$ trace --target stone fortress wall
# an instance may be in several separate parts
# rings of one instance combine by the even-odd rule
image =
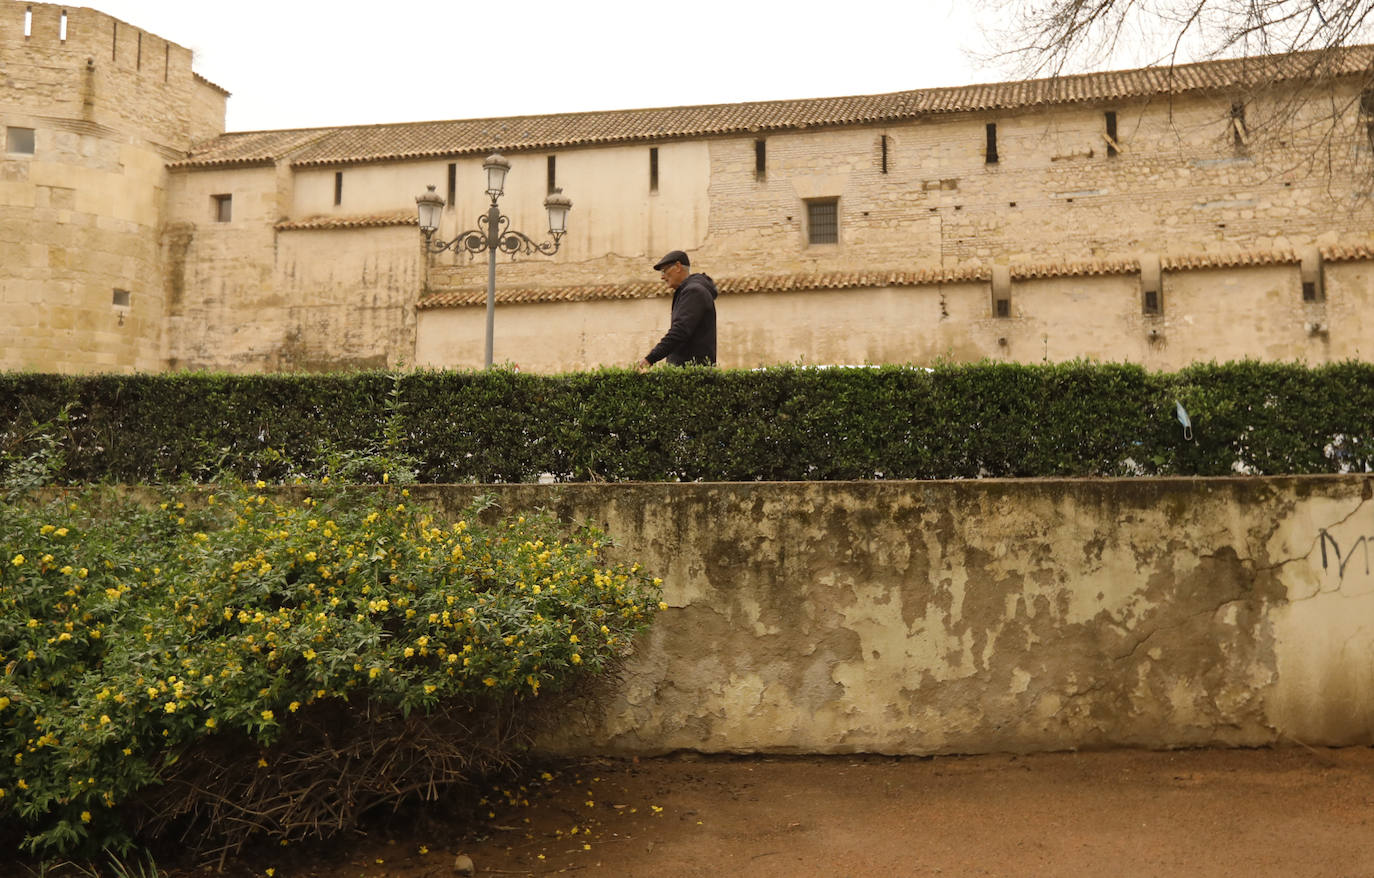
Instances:
[[[1370,47],[1356,47],[1344,73],[1328,79],[1294,76],[1261,91],[1224,63],[850,98],[223,134],[224,92],[193,74],[189,51],[91,10],[0,0],[0,124],[35,131],[33,153],[0,159],[0,367],[71,371],[197,368],[239,371],[481,365],[486,259],[467,254],[423,256],[413,200],[430,183],[448,200],[440,237],[473,227],[486,206],[480,162],[498,148],[513,162],[502,206],[515,228],[541,238],[550,179],[574,200],[568,235],[556,257],[500,261],[495,359],[544,373],[634,362],[667,327],[667,292],[649,266],[665,250],[682,248],[721,285],[720,363],[743,368],[778,363],[1126,360],[1159,369],[1244,357],[1319,362],[1371,356],[1374,244],[1365,73]],[[836,241],[814,244],[807,217],[823,201],[835,205]]]

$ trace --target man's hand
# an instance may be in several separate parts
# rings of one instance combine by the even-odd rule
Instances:
[[[635,364],[636,370],[642,372],[648,370],[652,366],[646,358],[643,358]]]

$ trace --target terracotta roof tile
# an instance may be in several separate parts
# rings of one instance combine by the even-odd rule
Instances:
[[[1323,260],[1334,262],[1359,261],[1374,260],[1374,246],[1366,245],[1353,245],[1341,246],[1337,245],[1320,248]]]
[[[230,97],[231,93],[222,87],[209,80],[200,74],[193,71],[193,79],[218,91],[226,97]]]
[[[1168,271],[1195,269],[1213,269],[1297,263],[1301,261],[1291,250],[1277,250],[1275,251],[1258,251],[1177,255],[1165,256],[1161,258],[1161,269]]]
[[[1102,260],[1041,264],[1014,264],[1010,266],[1013,280],[1041,279],[1063,277],[1090,276],[1099,276],[1136,273],[1140,270],[1138,261],[1133,259],[1126,260]]]
[[[918,286],[986,282],[991,278],[991,269],[977,264],[953,269],[918,269],[907,271],[843,272],[722,278],[715,281],[721,294],[787,293],[797,291]],[[496,301],[508,304],[656,298],[670,295],[666,287],[657,281],[563,287],[497,288]],[[1161,268],[1173,271],[1292,264],[1300,261],[1292,251],[1282,250],[1162,256]],[[1010,265],[1013,280],[1133,274],[1139,271],[1139,261],[1132,259]],[[482,305],[486,302],[485,288],[460,288],[428,295],[415,306],[421,310]],[[1374,260],[1374,246],[1358,245],[1323,248],[1323,257],[1331,261]]]
[[[280,231],[338,229],[405,225],[418,225],[418,214],[413,210],[364,216],[321,216],[298,220],[287,220],[276,223],[274,228]]]
[[[339,129],[317,128],[235,133],[222,135],[214,140],[192,149],[191,156],[185,160],[168,164],[168,168],[199,168],[272,164],[317,140],[328,136]]]
[[[1374,46],[1355,46],[1334,54],[1300,53],[1009,82],[842,97],[394,124],[269,132],[228,133],[195,148],[188,159],[175,167],[210,167],[290,159],[293,166],[316,166],[481,154],[494,150],[534,150],[623,142],[656,141],[753,132],[898,121],[941,114],[1179,94],[1322,76],[1368,76]]]

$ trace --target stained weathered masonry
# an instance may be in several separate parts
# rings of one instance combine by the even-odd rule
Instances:
[[[1274,478],[426,487],[412,493],[456,509],[477,493],[492,492],[503,507],[548,506],[564,516],[601,522],[619,539],[619,553],[644,563],[664,577],[668,610],[661,614],[600,711],[540,745],[547,750],[646,754],[684,749],[711,752],[938,754],[1130,746],[1156,748],[1282,744],[1367,745],[1374,741],[1374,476]]]

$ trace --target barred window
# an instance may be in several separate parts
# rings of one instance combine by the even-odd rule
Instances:
[[[838,198],[812,200],[807,202],[808,230],[808,244],[838,244]]]

